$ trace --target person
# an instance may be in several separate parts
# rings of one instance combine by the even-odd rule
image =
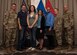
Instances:
[[[18,20],[18,23],[19,31],[18,44],[17,50],[21,50],[20,51],[24,49],[26,46],[25,45],[26,37],[25,33],[26,35],[27,25],[27,16],[26,5],[24,4],[22,4],[21,10],[22,11],[18,12],[18,18],[17,16]]]
[[[36,46],[36,23],[38,19],[38,15],[36,13],[35,6],[33,5],[32,4],[29,8],[29,13],[27,17],[27,21],[28,27],[30,31],[30,41],[31,47],[27,49],[34,51]]]
[[[67,5],[64,5],[64,9],[63,18],[63,30],[64,36],[68,44],[68,50],[72,50],[73,40],[73,24],[74,26],[73,21],[73,16],[71,12],[69,12],[68,7]]]
[[[54,38],[51,34],[53,33],[51,33],[53,29],[54,23],[54,16],[50,11],[50,7],[48,7],[47,10],[46,21],[46,25],[45,23],[46,27],[46,35],[48,39],[48,49],[53,49],[54,47]]]
[[[10,11],[7,11],[5,14],[4,22],[3,23],[5,30],[5,40],[6,52],[8,53],[12,53],[10,52],[15,51],[15,42],[17,34],[17,17],[16,8],[16,4],[14,3],[12,3]]]
[[[58,47],[54,49],[58,50],[61,50],[62,44],[62,18],[60,14],[59,13],[59,9],[55,8],[54,10],[56,15],[55,17],[54,24],[54,28],[56,36],[57,43],[58,45],[56,46]]]
[[[39,47],[38,47],[40,50],[43,49],[44,36],[45,28],[45,18],[43,14],[43,11],[42,10],[38,10],[38,15],[37,28],[36,33],[36,37],[39,42]]]

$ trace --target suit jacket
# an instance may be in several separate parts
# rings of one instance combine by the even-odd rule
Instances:
[[[42,16],[41,21],[41,30],[45,30],[45,18],[46,17]]]

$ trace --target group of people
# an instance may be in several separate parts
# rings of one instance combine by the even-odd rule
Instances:
[[[5,13],[3,25],[4,25],[5,33],[5,44],[6,48],[5,48],[7,52],[11,52],[16,50],[20,50],[20,51],[24,49],[26,45],[25,41],[28,34],[29,34],[30,40],[30,47],[27,49],[30,50],[34,51],[36,49],[36,45],[37,47],[38,46],[37,48],[41,50],[42,49],[43,49],[44,42],[44,38],[46,35],[48,39],[48,43],[50,44],[48,44],[50,49],[52,48],[53,42],[52,44],[53,40],[58,40],[57,41],[57,47],[54,49],[62,49],[62,37],[64,36],[68,44],[68,49],[72,49],[73,41],[73,19],[72,14],[68,11],[68,7],[66,6],[64,6],[64,12],[62,17],[60,13],[59,15],[59,9],[55,8],[54,10],[56,15],[55,16],[50,12],[50,8],[48,6],[47,10],[47,14],[45,16],[42,10],[41,9],[36,11],[35,6],[33,5],[30,6],[28,11],[27,12],[26,6],[24,3],[21,7],[21,9],[17,14],[16,9],[16,4],[14,3],[12,3],[10,11],[8,11]],[[54,32],[52,32],[54,29],[56,38],[54,39],[54,36],[50,35]],[[36,41],[40,42],[38,44],[37,46],[37,44]],[[17,46],[17,48],[14,47]],[[28,33],[27,31],[28,29]],[[48,34],[49,33],[51,34]]]

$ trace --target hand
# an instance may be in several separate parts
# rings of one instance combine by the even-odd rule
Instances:
[[[32,28],[33,28],[33,26],[29,26]]]
[[[29,28],[33,28],[33,26],[28,26]]]
[[[22,30],[22,28],[23,27],[19,26],[19,30]]]
[[[49,31],[51,31],[51,28],[49,28]]]
[[[42,30],[40,30],[40,33],[42,33]]]
[[[27,27],[30,28],[30,26]]]
[[[6,16],[7,14],[8,13],[3,14]]]
[[[8,27],[5,26],[5,29],[8,30]]]

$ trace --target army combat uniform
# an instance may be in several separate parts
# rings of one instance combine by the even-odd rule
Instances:
[[[72,46],[73,42],[73,15],[68,11],[66,12],[64,12],[63,17],[63,33],[66,40],[68,44],[68,46]]]
[[[62,17],[58,14],[59,15],[55,16],[55,19],[54,28],[56,36],[56,39],[59,46],[63,45],[62,44]]]
[[[17,32],[17,13],[11,10],[8,12],[6,12],[6,13],[3,24],[4,25],[5,33],[5,43],[6,47],[10,47],[15,45],[16,36]]]

